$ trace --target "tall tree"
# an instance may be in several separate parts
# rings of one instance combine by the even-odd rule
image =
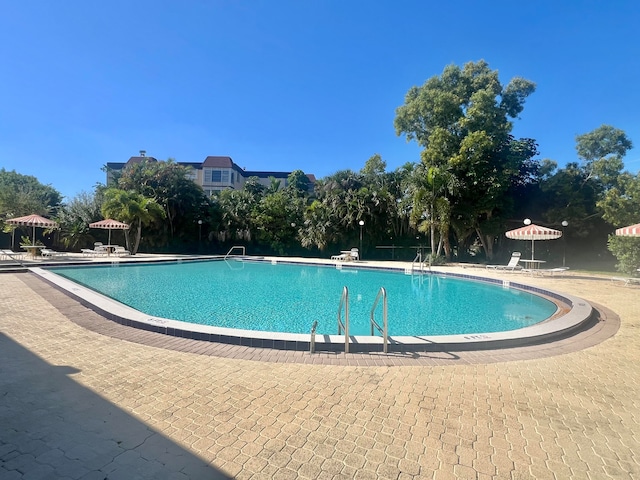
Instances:
[[[37,178],[32,176],[19,174],[14,170],[10,171],[0,168],[0,222],[3,222],[5,219],[23,216],[31,214],[37,214],[45,216],[55,216],[62,200],[61,194],[51,186],[40,183]]]
[[[476,232],[489,258],[493,256],[493,238],[497,233],[503,210],[506,206],[509,189],[528,178],[531,158],[537,153],[534,141],[528,139],[518,140],[511,136],[512,122],[523,110],[525,100],[535,89],[535,83],[522,78],[514,78],[505,87],[500,83],[497,71],[492,71],[485,61],[466,63],[462,69],[454,65],[447,66],[441,75],[430,78],[420,87],[412,87],[405,96],[405,103],[396,110],[395,126],[397,135],[405,135],[408,141],[415,140],[422,146],[421,161],[427,167],[446,167],[455,177],[460,186],[458,198],[454,198],[453,207],[460,219],[465,219],[471,224],[466,226]]]
[[[10,171],[0,168],[0,231],[11,232],[15,235],[15,227],[4,224],[7,219],[33,214],[37,214],[49,217],[56,217],[63,198],[59,192],[49,185],[44,185],[38,181],[36,177],[19,174],[14,170]],[[14,241],[12,236],[12,246]]]
[[[182,240],[193,238],[193,231],[196,220],[204,216],[208,201],[202,189],[188,177],[189,172],[188,168],[170,159],[166,161],[152,162],[146,160],[128,167],[121,174],[118,181],[118,187],[124,190],[137,192],[148,198],[153,198],[165,211],[166,233],[170,239],[177,237]]]

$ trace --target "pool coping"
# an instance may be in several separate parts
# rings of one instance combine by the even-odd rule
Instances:
[[[588,327],[597,313],[590,303],[581,298],[508,280],[448,272],[422,270],[417,274],[466,279],[493,284],[507,288],[515,288],[548,297],[565,306],[568,312],[532,326],[510,331],[476,334],[420,336],[399,336],[389,337],[388,352],[441,352],[491,350],[536,345],[566,338]],[[312,343],[311,334],[297,334],[234,329],[187,323],[149,315],[122,304],[106,296],[64,278],[44,268],[30,267],[30,271],[55,287],[106,318],[122,325],[138,329],[186,339],[250,347],[294,351],[310,351]],[[262,257],[242,257],[247,261],[269,261],[273,263],[312,264],[338,268],[354,268],[398,271],[408,273],[404,267],[385,267],[359,264],[352,266],[325,261],[315,262],[298,261],[289,259],[266,259]],[[349,336],[349,352],[380,352],[384,349],[382,336]],[[314,341],[315,351],[340,352],[345,350],[345,335],[331,335],[317,334]],[[206,260],[202,259],[185,260],[170,260],[176,262]]]

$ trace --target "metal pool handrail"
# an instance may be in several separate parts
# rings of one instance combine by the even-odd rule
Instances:
[[[422,260],[422,256],[421,252],[417,252],[417,254],[412,263],[411,268],[411,273],[412,275],[414,271],[416,262],[418,264],[419,272],[421,275],[423,273],[424,267],[424,261]]]
[[[387,297],[386,288],[381,287],[371,308],[370,317],[371,336],[374,336],[374,327],[383,335],[383,352],[387,354],[388,346],[388,318]],[[383,325],[382,327],[375,321],[374,314],[380,298],[382,298],[383,304],[382,302],[383,308],[382,312],[383,318]]]
[[[339,305],[337,314],[338,330],[338,335],[341,335],[344,329],[345,341],[345,353],[349,353],[349,311],[348,290],[347,286],[344,286]],[[345,313],[345,320],[343,323],[341,313],[344,306]]]
[[[225,259],[230,255],[233,250],[237,249],[241,249],[242,251],[242,255],[244,256],[246,255],[246,251],[245,246],[233,246],[227,253],[224,258]]]
[[[315,320],[312,325],[311,331],[310,334],[310,352],[311,354],[315,353],[315,338],[318,322],[319,321]]]

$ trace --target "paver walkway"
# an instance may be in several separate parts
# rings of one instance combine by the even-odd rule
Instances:
[[[536,479],[569,479],[640,478],[640,289],[587,278],[517,278],[526,282],[584,297],[616,312],[620,318],[620,328],[614,336],[588,348],[554,356],[486,362],[478,361],[436,365],[373,366],[319,365],[291,362],[255,361],[185,352],[140,344],[94,332],[70,320],[31,287],[27,274],[0,274],[0,478],[85,478],[89,479],[182,478],[223,478]]]

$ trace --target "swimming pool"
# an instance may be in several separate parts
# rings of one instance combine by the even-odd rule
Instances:
[[[478,350],[491,350],[541,344],[568,337],[585,329],[598,320],[598,312],[584,299],[570,295],[536,287],[522,282],[526,277],[519,275],[508,275],[496,278],[485,275],[472,274],[476,269],[433,267],[431,273],[410,277],[415,288],[421,288],[420,282],[437,282],[444,278],[457,278],[483,284],[487,283],[503,289],[512,289],[544,296],[556,303],[558,310],[550,319],[529,326],[507,331],[446,335],[395,335],[389,338],[389,351],[404,352],[444,352],[447,356],[457,351]],[[282,350],[310,351],[314,346],[317,351],[345,352],[346,348],[346,339],[344,335],[329,334],[311,335],[308,329],[305,333],[285,333],[213,326],[177,321],[167,317],[153,316],[130,307],[42,267],[30,267],[29,271],[98,313],[106,319],[134,329],[160,333],[165,335],[215,343]],[[339,270],[340,266],[326,260],[309,258],[243,257],[249,260],[276,264],[318,265],[328,268]],[[383,350],[383,340],[381,336],[361,336],[349,333],[350,352],[378,352]],[[126,264],[179,263],[194,259],[170,258],[152,258],[102,259],[97,261],[116,271]],[[365,267],[395,271],[401,274],[413,266],[399,262],[368,262]],[[343,267],[339,274],[358,275],[363,263]],[[338,299],[331,298],[327,304],[333,311],[332,316],[335,320]],[[228,268],[242,268],[248,264],[225,263]],[[138,283],[135,289],[146,292],[151,291],[146,285]],[[243,293],[235,292],[241,302]]]
[[[389,335],[397,336],[475,334],[508,331],[530,326],[549,318],[558,310],[556,304],[533,293],[486,283],[432,275],[407,275],[398,271],[349,268],[338,269],[327,266],[238,261],[199,261],[193,262],[135,265],[101,266],[50,269],[55,273],[92,289],[148,315],[201,325],[267,332],[308,333],[314,321],[318,321],[317,334],[337,335],[337,310],[344,286],[349,290],[350,335],[370,335],[370,312],[380,287],[386,288],[388,301]]]

